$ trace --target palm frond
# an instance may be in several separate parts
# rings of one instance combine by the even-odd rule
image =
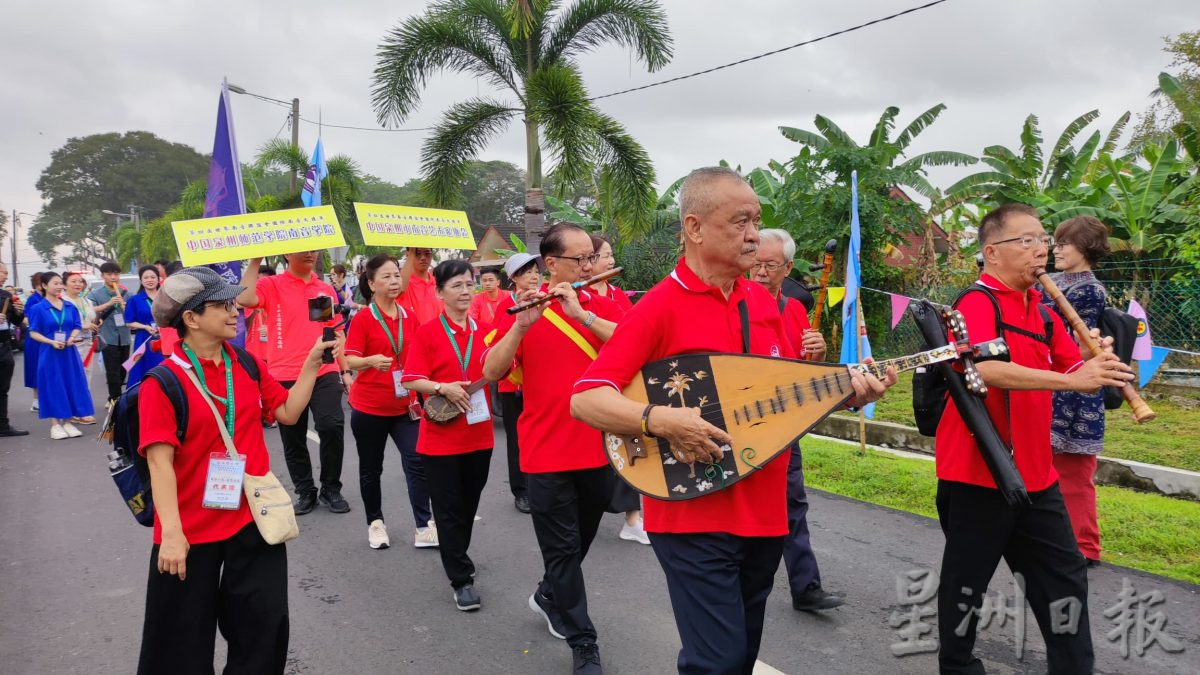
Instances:
[[[276,138],[266,142],[259,150],[256,156],[255,165],[262,169],[277,168],[289,173],[302,174],[309,165],[309,156],[305,150],[297,146],[292,145],[290,141]]]
[[[1150,167],[1148,173],[1145,177],[1137,198],[1136,206],[1138,213],[1143,215],[1151,213],[1164,194],[1169,174],[1174,170],[1176,162],[1178,146],[1173,138],[1167,142],[1156,156],[1148,152],[1147,157],[1150,161]]]
[[[379,47],[371,91],[372,103],[379,123],[385,126],[402,123],[418,106],[420,92],[430,77],[443,70],[467,73],[481,78],[498,87],[509,87],[519,98],[523,93],[516,83],[511,53],[490,40],[488,35],[471,23],[453,19],[450,13],[432,12],[426,15],[411,18],[387,33]]]
[[[1101,114],[1097,108],[1078,117],[1066,126],[1064,130],[1060,135],[1047,160],[1042,175],[1042,186],[1050,184],[1051,173],[1058,170],[1060,155],[1067,151],[1076,136]]]
[[[899,113],[899,108],[890,105],[881,115],[870,137],[868,144],[869,147],[878,147],[889,143],[890,139],[890,134],[894,127],[894,122]]]
[[[628,240],[639,234],[647,231],[653,224],[652,216],[656,199],[654,188],[655,174],[651,160],[643,147],[634,140],[616,120],[601,113],[596,113],[595,126],[598,153],[597,162],[602,180],[607,181],[609,196],[612,201],[619,231],[623,239]]]
[[[945,104],[939,103],[923,113],[913,120],[901,133],[896,139],[895,144],[900,152],[903,153],[915,138],[918,135],[926,128],[934,122],[937,118],[946,108]]]
[[[857,148],[858,146],[851,137],[831,120],[822,115],[816,115],[814,119],[814,124],[817,128],[830,143],[841,145],[852,148]]]
[[[656,209],[660,211],[666,210],[677,207],[677,195],[686,177],[681,177],[666,188],[658,198],[656,205]]]
[[[899,168],[907,168],[916,169],[931,166],[969,166],[979,162],[979,158],[963,153],[952,151],[932,151],[912,157],[901,164]]]
[[[1130,111],[1126,111],[1113,125],[1105,139],[1103,145],[1100,150],[1100,154],[1111,154],[1116,148],[1119,140],[1125,128],[1131,117]]]
[[[449,0],[434,7],[431,11],[439,15],[443,20],[467,27],[495,48],[507,53],[509,62],[513,64],[515,72],[523,72],[521,67],[525,60],[524,39],[511,37],[513,26],[509,16],[511,3],[504,0]]]
[[[1089,169],[1093,164],[1093,156],[1101,141],[1100,131],[1095,131],[1076,152],[1063,154],[1060,158],[1061,167],[1055,167],[1055,174],[1048,185],[1052,186],[1072,188],[1078,186],[1088,174]]]
[[[785,126],[778,127],[781,134],[787,139],[813,148],[819,150],[829,146],[829,141],[819,134],[811,131]]]
[[[1037,115],[1030,114],[1026,119],[1021,132],[1021,145],[1023,170],[1020,176],[1023,180],[1035,181],[1041,172],[1042,162],[1042,154],[1041,149],[1042,137],[1039,127]]]
[[[1012,178],[1024,180],[1024,161],[1011,150],[1004,146],[994,145],[984,148],[982,160],[995,168],[1008,172]],[[996,162],[988,161],[989,157]],[[1001,165],[1005,168],[1000,169]]]
[[[478,153],[491,138],[505,128],[517,112],[500,102],[489,99],[477,98],[453,105],[430,134],[422,148],[422,171],[424,175],[422,191],[434,206],[454,205],[460,197],[468,162],[476,157]]]
[[[665,13],[656,0],[580,0],[560,13],[549,29],[542,60],[542,65],[550,65],[561,61],[571,61],[583,53],[593,50],[607,43],[614,43],[631,49],[651,73],[668,64],[674,54]]]
[[[553,65],[540,68],[526,81],[527,95],[530,106],[529,113],[537,123],[554,162],[551,172],[561,197],[567,187],[588,179],[592,175],[595,140],[595,111],[589,102],[581,77],[574,67],[566,65]]]
[[[945,189],[944,194],[949,206],[978,197],[990,194],[994,189],[1003,184],[1011,178],[1007,173],[995,171],[983,171],[965,177]]]

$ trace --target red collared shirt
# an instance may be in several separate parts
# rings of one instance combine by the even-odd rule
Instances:
[[[435,280],[431,271],[428,280],[423,279],[414,273],[409,279],[408,285],[397,299],[398,304],[416,317],[419,326],[436,320],[443,310],[443,303],[437,293]]]
[[[505,291],[498,291],[495,299],[489,298],[486,292],[480,292],[473,298],[467,314],[478,323],[485,332],[489,331],[496,326],[498,318],[497,314],[498,306],[506,295]]]
[[[655,286],[625,316],[595,362],[573,387],[575,392],[608,385],[622,391],[645,364],[673,355],[700,352],[743,353],[739,302],[745,298],[750,320],[750,350],[751,354],[794,357],[776,303],[760,285],[745,279],[737,279],[728,300],[719,288],[708,286],[681,260],[670,276]],[[783,452],[762,469],[731,487],[700,498],[675,503],[646,498],[643,503],[646,530],[654,532],[673,533],[722,532],[742,536],[780,536],[787,533],[786,480],[789,453]]]
[[[607,464],[601,432],[570,416],[570,398],[575,381],[593,364],[593,359],[544,315],[525,333],[516,352],[514,365],[522,367],[524,408],[518,422],[521,470],[527,473],[545,473],[595,468]],[[601,319],[617,322],[620,313],[612,301],[580,288],[577,295],[584,312],[592,311]],[[568,316],[557,299],[546,304],[547,311],[554,311],[598,352],[604,343],[590,330]],[[497,333],[497,343],[515,323],[509,321],[506,327]]]
[[[811,328],[806,308],[798,299],[788,297],[785,302],[782,317],[786,334],[795,354],[802,359],[807,355],[803,345],[804,333]],[[778,304],[778,296],[775,300]]]
[[[607,295],[605,297],[615,304],[622,315],[633,308],[633,304],[628,295],[622,290],[611,283],[605,282],[607,289]]]
[[[280,275],[259,278],[256,285],[257,304],[254,308],[263,308],[268,331],[268,341],[266,345],[266,360],[271,375],[281,382],[291,382],[297,379],[309,352],[321,336],[324,327],[331,326],[336,322],[315,322],[309,320],[308,299],[326,296],[336,301],[336,293],[331,285],[323,281],[314,273],[304,280],[286,271]],[[317,375],[339,372],[337,362],[330,364],[323,364]]]
[[[452,331],[460,353],[468,360],[468,370],[464,378],[461,364],[441,321],[436,319],[417,328],[405,362],[403,382],[426,380],[443,383],[463,381],[474,382],[482,377],[482,355],[485,348],[484,335],[471,320],[467,319],[469,326],[466,330],[446,317],[446,321]],[[422,417],[416,452],[429,455],[447,455],[460,454],[492,448],[494,444],[493,427],[490,420],[469,425],[465,415],[460,415],[448,424],[435,424]],[[485,386],[481,391],[490,404],[489,387]],[[474,339],[469,355],[467,348],[472,334]]]
[[[516,291],[504,291],[496,308],[496,320],[488,332],[486,340],[488,346],[494,345],[502,335],[501,331],[507,332],[515,320],[514,316],[507,313],[508,308],[515,306],[516,302]],[[507,376],[499,380],[496,385],[500,393],[513,393],[520,391],[521,387],[512,382]],[[515,423],[506,420],[505,424]]]
[[[186,373],[192,366],[183,355],[165,359],[164,364],[176,374],[187,397],[188,427],[182,444],[177,440],[174,408],[155,378],[148,377],[143,380],[139,396],[140,453],[144,456],[148,446],[163,442],[174,448],[173,467],[176,479],[179,511],[184,535],[192,545],[221,541],[232,536],[253,519],[244,498],[237,510],[206,509],[202,505],[210,454],[224,451],[225,447],[218,424],[199,389],[191,383]],[[227,344],[223,347],[229,354],[234,373],[233,381],[235,402],[234,445],[246,461],[246,472],[262,476],[271,469],[262,424],[264,413],[273,411],[287,400],[288,392],[267,371],[265,364],[259,361],[260,379],[257,383],[241,368],[231,347]],[[200,359],[204,381],[212,394],[224,399],[226,392],[226,375],[223,361]],[[161,524],[156,511],[152,538],[155,544],[161,544]],[[224,404],[214,400],[218,413],[225,414]]]
[[[1007,404],[1004,390],[990,386],[985,404],[1001,438],[1013,446],[1015,464],[1029,492],[1042,491],[1059,479],[1052,462],[1050,430],[1053,413],[1051,391],[1009,391]],[[996,486],[977,446],[951,398],[947,404],[936,434],[936,454],[937,476],[941,479],[992,488]],[[1082,365],[1079,348],[1072,340],[1067,329],[1056,313],[1049,312],[1054,323],[1052,340],[1049,346],[1023,335],[1007,330],[1003,336],[1008,345],[1013,363],[1035,369],[1069,373]],[[1005,323],[1039,335],[1044,335],[1045,323],[1039,307],[1042,293],[1032,288],[1023,293],[1012,289],[985,273],[978,282],[989,288],[997,299]],[[973,344],[997,338],[995,312],[992,304],[980,291],[966,294],[958,308],[966,320],[969,339]],[[1009,406],[1016,412],[1010,423]]]
[[[396,397],[392,371],[401,371],[418,327],[415,318],[398,305],[396,318],[381,314],[392,336],[400,343],[401,353],[399,358],[393,358],[390,371],[384,372],[370,367],[357,372],[349,394],[349,403],[353,409],[373,415],[392,416],[407,414],[411,396]],[[371,307],[361,308],[352,321],[347,336],[345,351],[347,355],[365,357],[380,354],[392,356],[395,350]]]

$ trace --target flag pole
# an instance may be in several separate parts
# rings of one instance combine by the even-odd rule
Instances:
[[[858,330],[858,353],[861,357],[864,352],[864,339],[865,327],[862,307],[861,302],[861,289],[856,300],[856,322]],[[866,442],[865,412],[866,406],[864,405],[858,410],[859,420],[859,456],[865,456],[866,452]]]

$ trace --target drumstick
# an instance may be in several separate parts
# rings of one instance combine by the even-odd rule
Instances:
[[[576,289],[588,286],[611,278],[620,274],[623,268],[617,267],[608,271],[583,280],[572,283],[571,288]],[[511,315],[533,307],[539,306],[552,300],[557,296],[548,295],[542,298],[517,304],[507,309],[507,313]]]
[[[1044,270],[1038,274],[1039,281],[1073,328],[1086,348],[1090,351],[1093,357],[1098,356],[1105,351],[1097,341],[1093,339],[1087,326],[1071,305],[1064,295]],[[1123,396],[1133,409],[1133,415],[1136,422],[1141,423],[1155,419],[1156,415],[1140,396],[1131,383],[1126,382],[1121,389]]]

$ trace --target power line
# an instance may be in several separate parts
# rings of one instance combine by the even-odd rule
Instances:
[[[432,130],[434,127],[410,128],[394,128],[372,127],[366,127],[346,125],[341,125],[314,121],[301,117],[301,121],[311,124],[326,127],[355,130],[381,132],[408,132]]]
[[[750,62],[787,51],[860,30],[877,24],[882,23],[944,3],[949,0],[935,0],[926,4],[914,7],[861,24],[824,35],[788,46],[703,70],[665,80],[597,96],[587,99],[594,101],[664,85],[696,77]]]

